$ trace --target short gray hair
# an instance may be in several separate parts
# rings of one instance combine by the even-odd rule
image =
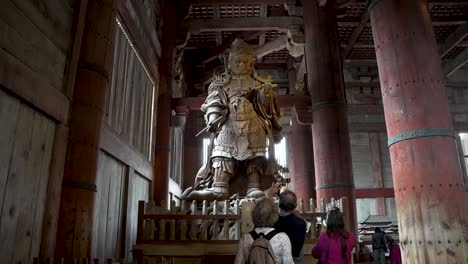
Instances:
[[[297,206],[297,197],[294,192],[293,192],[289,190],[285,190],[284,192],[280,193],[279,198],[280,198],[279,207],[284,210],[286,211],[290,211],[294,210]]]
[[[252,213],[252,217],[255,227],[272,227],[277,221],[279,217],[277,206],[273,200],[274,199],[268,198],[263,198],[257,202],[254,208]]]

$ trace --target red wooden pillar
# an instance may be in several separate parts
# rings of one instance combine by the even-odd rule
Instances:
[[[350,224],[349,229],[354,231],[356,227],[355,212],[354,184],[351,166],[350,146],[345,103],[344,98],[344,88],[342,70],[337,31],[335,1],[328,1],[324,7],[318,7],[317,1],[304,1],[304,24],[306,40],[305,50],[308,84],[312,99],[313,123],[312,127],[315,173],[317,200],[324,198],[327,203],[332,198],[348,197],[350,201],[346,209]]]
[[[153,196],[156,203],[158,206],[162,200],[168,201],[168,192],[170,153],[170,138],[171,102],[171,90],[173,87],[173,78],[174,52],[176,36],[176,30],[177,20],[176,9],[173,2],[169,0],[164,0],[162,4],[163,23],[161,43],[161,57],[159,63],[159,71],[160,75],[159,86],[159,93],[157,103],[157,113],[155,159],[154,161]]]
[[[462,179],[455,141],[453,126],[448,106],[440,60],[426,0],[381,0],[372,2],[369,7],[380,78],[388,137],[401,241],[405,263],[468,263],[467,230],[466,211],[462,211],[465,202]]]
[[[300,124],[298,121],[297,113],[294,109],[291,116],[292,131],[288,138],[287,146],[289,147],[288,167],[290,171],[291,183],[298,198],[304,198],[304,203],[308,205],[308,199],[312,198],[316,200],[314,164],[312,159],[313,155],[313,149],[311,124]]]
[[[110,72],[113,55],[113,36],[115,28],[115,1],[111,0],[88,1],[86,15],[77,71],[71,111],[71,118],[66,159],[59,217],[55,255],[55,260],[64,257],[87,257],[91,255],[93,225],[93,216],[96,188],[97,165],[99,152],[100,132],[104,110],[106,91],[109,85]]]

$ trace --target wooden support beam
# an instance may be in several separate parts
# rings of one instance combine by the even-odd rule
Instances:
[[[287,43],[288,37],[287,35],[283,35],[271,41],[262,46],[255,50],[255,55],[256,53],[257,57],[262,57],[274,52],[277,51],[281,50],[287,47]]]
[[[260,6],[260,17],[267,17],[268,13],[268,5],[264,4]],[[260,35],[259,40],[258,46],[261,47],[265,44],[266,38],[266,33],[264,33]],[[257,62],[262,62],[263,58],[264,57],[258,57],[257,60]]]
[[[458,19],[454,20],[433,20],[432,23],[433,26],[439,26],[458,25],[463,25],[467,23],[467,21],[465,20]],[[359,21],[338,21],[337,24],[342,27],[344,26],[348,26],[355,27],[359,26],[361,22]],[[369,22],[365,25],[370,26],[370,22]]]
[[[439,48],[439,53],[441,58],[442,58],[447,54],[455,47],[465,39],[468,35],[468,23],[458,27],[455,31],[448,36],[445,41]]]
[[[217,19],[221,18],[220,17],[220,9],[218,4],[214,4],[213,7],[214,18]],[[221,30],[220,32],[219,30],[217,33],[216,31],[216,41],[217,45],[221,45],[223,41],[222,34]]]
[[[179,109],[200,110],[201,104],[205,101],[205,97],[186,97],[182,98],[172,98],[171,105],[172,109],[175,110]],[[311,100],[309,96],[293,96],[286,95],[282,96],[278,96],[278,102],[280,107],[289,107],[296,106],[296,108],[306,108],[311,106]]]
[[[375,115],[384,114],[384,112],[383,105],[367,105],[361,104],[359,105],[355,104],[353,105],[347,105],[347,111],[348,115]],[[450,104],[449,106],[451,114],[468,113],[468,104]]]
[[[355,194],[356,199],[371,198],[377,198],[381,197],[386,198],[394,197],[394,189],[392,188],[371,188],[369,189],[355,189]]]
[[[209,5],[213,4],[226,5],[231,5],[248,4],[252,4],[252,0],[239,0],[235,1],[223,0],[183,0],[183,5],[187,6],[190,5]],[[296,0],[256,0],[254,4],[263,4],[276,5],[291,4],[295,4]]]
[[[57,87],[53,87],[47,79],[39,73],[35,72],[30,68],[4,49],[0,49],[0,89],[4,88],[33,105],[55,120],[59,122],[59,123],[68,124],[69,118],[70,101]]]
[[[300,63],[296,73],[296,82],[295,87],[294,87],[296,91],[302,91],[303,93],[307,92],[304,90],[306,89],[305,84],[304,78],[305,78],[306,69],[305,60],[305,56],[303,56]]]
[[[369,132],[386,132],[386,127],[385,123],[349,123],[348,125],[348,129],[350,133]]]
[[[465,65],[468,61],[468,48],[464,49],[457,57],[452,60],[445,63],[444,66],[443,71],[444,69],[444,75],[447,77],[451,76],[452,74]]]
[[[358,40],[361,34],[366,27],[369,22],[370,17],[369,12],[365,12],[361,18],[361,20],[359,24],[353,31],[349,39],[346,48],[343,50],[342,57],[344,60],[350,52],[353,47],[354,43]]]
[[[179,28],[185,28],[192,33],[204,32],[231,31],[270,31],[275,30],[283,32],[287,32],[288,28],[293,25],[302,25],[304,20],[300,17],[290,17],[284,16],[282,17],[259,17],[231,18],[207,19],[191,19],[183,21]]]
[[[101,138],[100,146],[104,151],[117,159],[131,167],[136,171],[147,179],[152,182],[153,176],[152,166],[149,160],[140,153],[132,148],[131,146],[117,135],[113,131],[107,124],[103,124],[102,126],[100,139]]]

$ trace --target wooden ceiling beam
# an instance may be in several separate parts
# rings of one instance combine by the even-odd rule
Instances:
[[[284,16],[282,17],[257,17],[235,18],[202,19],[189,19],[182,22],[179,28],[185,28],[192,33],[207,32],[230,31],[270,31],[275,30],[283,32],[287,32],[288,28],[293,25],[302,25],[304,20],[300,17],[290,17]]]
[[[370,19],[370,12],[365,12],[363,15],[359,24],[353,31],[349,38],[346,48],[343,50],[342,57],[344,59],[347,57],[353,47],[355,43],[359,38],[361,34],[367,26],[368,23]]]
[[[288,36],[287,35],[283,35],[269,42],[255,50],[255,54],[259,57],[263,57],[269,54],[283,49],[287,47]]]
[[[462,20],[459,19],[455,20],[433,20],[432,23],[433,26],[442,26],[459,25],[463,25],[467,23],[468,23],[468,21],[466,20]],[[339,21],[337,22],[338,26],[346,26],[355,27],[359,26],[361,22],[359,21]],[[366,26],[370,26],[370,22],[369,21],[366,25]]]
[[[195,5],[210,5],[214,4],[225,5],[229,5],[252,4],[253,1],[249,0],[239,0],[235,1],[223,0],[183,0],[183,4],[184,6]],[[255,3],[253,4],[261,4],[276,5],[291,4],[295,4],[296,0],[257,0],[253,2]]]
[[[260,17],[267,17],[268,13],[268,5],[264,4],[260,6]],[[266,33],[264,33],[260,35],[259,40],[258,46],[261,47],[265,44],[266,37]],[[263,58],[264,57],[258,57],[257,60],[257,62],[262,62]]]
[[[306,69],[305,60],[305,56],[303,56],[300,63],[296,73],[296,83],[294,89],[297,91],[301,90],[303,91],[300,91],[305,93],[306,86],[305,88],[305,77]]]
[[[449,77],[450,76],[463,66],[468,63],[468,48],[465,48],[463,51],[452,60],[449,61],[444,64],[444,73],[446,77]]]
[[[468,35],[468,23],[458,27],[455,31],[448,36],[445,41],[439,48],[439,53],[441,58],[442,58],[447,54],[455,47],[465,39]]]
[[[185,108],[183,109],[196,110],[200,110],[201,105],[205,101],[206,97],[186,97],[182,98],[172,98],[171,103],[171,107],[175,110]],[[311,107],[311,100],[310,96],[298,96],[284,95],[282,96],[278,96],[278,103],[280,107],[290,107],[294,106],[302,108]]]

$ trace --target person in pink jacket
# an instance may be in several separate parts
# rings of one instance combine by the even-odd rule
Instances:
[[[312,256],[317,259],[319,259],[319,263],[328,264],[351,264],[351,252],[356,245],[355,235],[353,233],[344,231],[344,222],[343,215],[337,207],[333,207],[328,213],[326,219],[326,230],[320,236],[316,245],[312,250]]]

